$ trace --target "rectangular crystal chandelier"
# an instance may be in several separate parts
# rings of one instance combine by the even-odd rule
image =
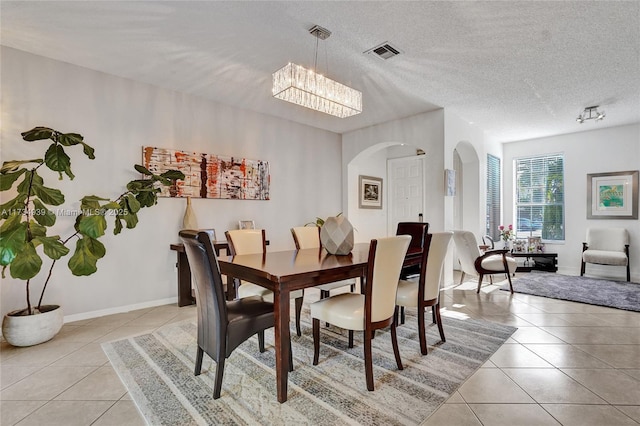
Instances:
[[[289,63],[273,74],[273,97],[341,118],[352,116],[362,112],[362,92],[344,85],[315,72],[293,63]]]

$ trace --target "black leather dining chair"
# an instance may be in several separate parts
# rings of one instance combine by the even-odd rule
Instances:
[[[179,235],[183,243],[195,282],[197,306],[197,351],[194,375],[198,376],[201,372],[204,352],[216,362],[216,373],[213,396],[214,400],[220,397],[225,361],[238,346],[257,333],[260,352],[264,352],[264,330],[274,326],[275,320],[273,303],[264,301],[260,296],[252,296],[230,301],[226,300],[217,258],[209,236],[206,232],[191,230],[181,230]],[[292,372],[292,354],[290,348],[289,369]]]

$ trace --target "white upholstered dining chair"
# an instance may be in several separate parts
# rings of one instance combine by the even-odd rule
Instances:
[[[396,236],[371,240],[366,276],[366,283],[364,287],[364,294],[352,293],[344,293],[332,296],[310,304],[313,329],[314,351],[313,365],[318,365],[320,342],[320,321],[327,322],[341,328],[349,330],[349,347],[353,347],[353,330],[363,331],[365,368],[367,388],[370,392],[374,390],[372,349],[372,340],[375,330],[390,326],[393,349],[398,369],[403,370],[397,341],[395,316],[397,309],[395,302],[400,273],[411,237],[407,235]]]
[[[425,308],[431,306],[433,311],[433,316],[438,328],[442,342],[446,341],[440,314],[440,291],[444,270],[444,261],[454,232],[449,231],[430,234],[425,234],[419,280],[399,280],[396,298],[396,305],[404,307],[417,308],[418,326],[421,353],[426,356],[427,352],[425,321]]]
[[[240,230],[231,230],[224,232],[228,242],[230,255],[258,254],[262,254],[266,253],[266,238],[264,229],[244,229]],[[237,296],[241,298],[257,295],[269,302],[273,302],[273,293],[264,287],[248,282],[241,282],[237,289]],[[303,302],[304,290],[295,290],[290,293],[290,298],[295,299],[296,321],[296,334],[301,337],[300,316]]]
[[[621,266],[626,267],[626,280],[630,282],[630,273],[629,250],[630,240],[628,231],[624,228],[587,228],[586,242],[583,242],[583,250],[581,258],[581,276],[585,275],[585,268],[587,263],[605,265]]]

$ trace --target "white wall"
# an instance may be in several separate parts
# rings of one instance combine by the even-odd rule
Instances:
[[[582,245],[587,227],[624,227],[628,229],[631,238],[630,257],[632,280],[640,281],[640,220],[587,220],[587,174],[594,173],[636,170],[640,169],[640,124],[598,129],[595,123],[586,123],[581,127],[591,126],[591,130],[577,133],[503,144],[503,199],[504,223],[515,223],[513,191],[513,160],[518,157],[554,153],[564,153],[565,164],[565,243],[546,245],[549,251],[558,252],[559,272],[571,275],[579,275]],[[614,267],[587,265],[587,274],[591,271],[607,275],[623,281],[626,277],[623,268]]]
[[[294,248],[289,228],[342,211],[341,135],[276,118],[211,102],[195,97],[2,47],[1,53],[2,113],[1,143],[3,161],[41,157],[47,145],[44,141],[29,143],[22,141],[19,133],[38,125],[48,126],[64,132],[79,132],[96,150],[96,160],[91,161],[76,151],[72,156],[72,168],[76,176],[74,181],[47,180],[48,185],[61,189],[67,198],[64,208],[77,209],[79,198],[89,193],[114,197],[120,194],[125,183],[140,176],[133,170],[133,165],[141,162],[141,146],[150,146],[236,156],[269,161],[271,173],[271,201],[193,199],[193,205],[200,227],[214,227],[221,239],[225,230],[235,227],[239,219],[254,219],[259,227],[265,228],[273,250]],[[157,206],[141,211],[139,227],[113,237],[111,227],[103,241],[107,248],[107,256],[98,263],[98,272],[90,277],[73,277],[66,268],[66,261],[56,265],[55,278],[45,297],[45,303],[62,304],[66,315],[76,315],[175,300],[177,293],[175,253],[169,250],[170,243],[175,242],[186,203],[184,199],[162,198]],[[2,314],[25,306],[23,282],[7,278],[0,288]],[[72,229],[73,219],[59,217],[54,232],[64,236]],[[43,279],[39,277],[32,282],[32,294],[39,294]],[[9,198],[4,192],[2,202]]]
[[[485,204],[486,196],[486,155],[484,134],[482,130],[468,123],[449,111],[445,111],[445,167],[453,170],[453,152],[457,148],[464,166],[462,189],[462,194],[457,194],[456,197],[464,197],[462,204],[464,208],[459,214],[465,230],[473,231],[478,237],[484,234],[484,220],[486,208]],[[447,197],[445,214],[447,229],[453,229],[454,209],[454,201],[452,197]]]
[[[406,151],[415,154],[415,149],[419,148],[425,151],[425,202],[424,221],[430,223],[431,230],[442,230],[444,225],[443,148],[444,129],[443,124],[444,110],[438,110],[345,133],[342,137],[342,161],[343,173],[346,178],[343,205],[348,206],[347,215],[354,220],[354,226],[358,229],[357,238],[364,238],[369,235],[382,236],[387,234],[386,210],[358,209],[358,175],[368,173],[374,176],[382,176],[386,183],[386,159],[402,157]],[[406,146],[401,148],[402,143]]]

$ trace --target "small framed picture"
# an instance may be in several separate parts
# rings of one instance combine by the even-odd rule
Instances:
[[[359,178],[359,208],[368,209],[382,209],[382,197],[383,199],[382,186],[383,182],[382,178],[360,175]]]
[[[528,251],[531,252],[542,252],[543,250],[542,241],[541,237],[529,237],[528,240],[529,248],[528,246]]]
[[[522,239],[516,239],[514,242],[513,247],[513,251],[519,253],[527,251],[525,249],[527,242],[526,240]]]

